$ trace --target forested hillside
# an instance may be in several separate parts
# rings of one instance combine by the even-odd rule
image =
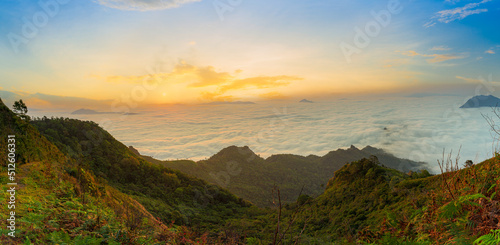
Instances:
[[[272,191],[275,186],[280,188],[284,203],[295,202],[300,194],[315,196],[320,195],[325,189],[325,185],[332,176],[334,172],[347,163],[369,157],[373,155],[378,157],[385,166],[407,172],[412,170],[416,172],[423,170],[428,166],[424,163],[398,158],[381,150],[368,146],[361,150],[353,146],[347,149],[340,149],[330,152],[323,157],[310,155],[306,157],[298,155],[286,154],[273,155],[265,159],[257,155],[248,147],[229,146],[208,159],[196,162],[187,160],[175,161],[162,161],[146,156],[141,156],[147,161],[184,172],[218,185],[223,186],[237,195],[261,207],[267,207],[272,206]]]
[[[233,218],[248,208],[249,203],[214,185],[210,185],[203,181],[169,169],[149,163],[137,157],[95,123],[59,118],[32,120],[22,120],[12,112],[0,101],[0,125],[3,138],[7,139],[7,135],[16,135],[16,158],[17,203],[15,211],[18,224],[14,237],[9,236],[6,227],[2,228],[2,244],[16,243],[35,244],[74,244],[151,244],[161,240],[176,243],[199,240],[223,242],[225,238],[220,238],[219,228],[224,226],[226,220]],[[6,203],[10,195],[6,190],[9,183],[7,165],[2,165],[1,177],[4,191],[2,202]],[[10,211],[7,205],[1,205],[2,219],[6,220]],[[1,149],[7,152],[7,144],[2,141]]]
[[[124,145],[116,140],[107,132],[94,123],[64,118],[33,120],[32,124],[62,151],[78,161],[78,165],[94,173],[97,179],[104,182],[133,197],[145,206],[147,210],[160,219],[168,222],[173,221],[177,224],[184,224],[199,225],[203,227],[209,227],[213,224],[217,224],[239,212],[239,209],[250,206],[250,204],[217,186],[208,184],[202,180],[190,177],[180,172],[147,162],[134,154]],[[73,167],[67,171],[76,171]]]
[[[253,217],[249,220],[243,220],[242,223],[255,222],[251,228],[274,232],[261,233],[255,232],[255,236],[248,240],[255,244],[414,244],[500,244],[500,200],[497,194],[500,181],[500,154],[495,157],[477,165],[457,170],[457,164],[448,159],[443,165],[445,173],[433,176],[423,172],[410,175],[385,167],[374,157],[353,162],[345,165],[334,174],[323,194],[315,199],[303,194],[295,203],[287,204],[279,203],[279,195],[275,195],[275,211],[265,215]]]

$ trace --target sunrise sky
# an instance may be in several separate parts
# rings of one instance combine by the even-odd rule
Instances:
[[[99,0],[90,1],[52,0],[30,1],[7,0],[0,2],[0,90],[23,94],[39,94],[79,97],[100,100],[112,100],[122,96],[131,96],[143,103],[194,103],[233,100],[259,100],[342,95],[358,93],[452,93],[473,94],[475,86],[484,78],[494,85],[499,81],[500,47],[500,5],[497,0],[467,1],[454,0],[430,1],[372,1],[228,0]],[[390,19],[381,19],[387,23],[377,23],[376,13],[390,13]],[[361,44],[354,39],[360,35],[366,36]],[[40,96],[33,103],[44,103]]]

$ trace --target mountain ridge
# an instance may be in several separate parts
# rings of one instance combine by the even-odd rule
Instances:
[[[385,166],[405,172],[412,171],[418,171],[426,168],[427,164],[422,162],[418,163],[407,159],[400,159],[382,150],[369,146],[359,149],[354,146],[346,149],[339,149],[329,152],[323,156],[310,155],[305,156],[290,154],[275,154],[265,158],[260,157],[247,146],[239,147],[234,145],[222,149],[217,153],[205,160],[195,161],[188,160],[168,161],[157,160],[149,156],[141,156],[144,160],[163,166],[174,169],[205,180],[210,183],[219,185],[261,207],[272,205],[271,189],[278,185],[286,202],[294,202],[301,193],[316,196],[324,192],[324,187],[335,172],[347,163],[365,158],[369,158],[374,154]]]
[[[339,156],[379,153],[379,149],[368,146],[360,150],[354,146],[329,152],[323,156],[282,154],[273,155],[265,159],[261,158],[248,147],[228,146],[207,160],[196,162],[186,160],[174,161],[167,164],[187,166],[189,171],[202,171],[219,179],[220,185],[210,185],[205,181],[174,170],[146,162],[133,147],[127,147],[93,122],[65,118],[37,119],[30,122],[25,116],[24,121],[8,109],[0,100],[0,132],[4,138],[13,133],[19,141],[18,193],[21,202],[16,203],[16,239],[6,235],[9,230],[1,227],[0,244],[264,244],[413,244],[417,245],[444,244],[497,244],[500,203],[497,193],[500,189],[500,154],[479,164],[469,164],[460,170],[458,164],[449,169],[450,157],[442,174],[432,176],[426,170],[407,174],[383,165],[391,162],[391,156],[382,154],[342,164],[333,174],[323,168],[323,162],[329,162]],[[273,206],[264,208],[258,208],[235,196],[220,186],[225,186],[260,195],[270,192]],[[330,178],[318,194],[311,196],[307,194],[318,175],[311,175],[306,169],[317,169]],[[7,221],[9,212],[6,204],[0,207],[0,217]],[[7,166],[1,166],[0,179],[4,182],[8,179]],[[246,177],[253,182],[241,184],[238,179]],[[0,198],[9,199],[11,194],[4,191]],[[0,150],[7,150],[7,143],[0,143]],[[299,193],[293,192],[302,187]]]

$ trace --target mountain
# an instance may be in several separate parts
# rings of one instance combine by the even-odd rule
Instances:
[[[34,127],[17,116],[5,105],[0,98],[0,125],[1,129],[0,134],[1,138],[6,140],[0,146],[0,152],[8,152],[7,145],[7,141],[8,135],[15,135],[17,143],[16,142],[17,163],[22,164],[29,162],[36,162],[48,159],[59,161],[63,161],[64,157],[51,142],[50,142],[37,131]]]
[[[302,103],[313,103],[315,102],[305,99],[303,99],[298,102]]]
[[[215,102],[211,102],[202,104],[203,105],[218,105],[235,104],[239,104],[237,105],[244,104],[255,104],[254,102],[248,101],[213,101]]]
[[[127,243],[132,243],[136,235],[146,235],[150,236],[170,233],[163,230],[169,227],[161,223],[138,202],[110,186],[96,180],[92,172],[83,168],[79,168],[75,161],[61,151],[32,125],[26,121],[22,120],[6,107],[0,98],[0,133],[5,142],[0,143],[0,151],[5,153],[9,149],[15,149],[15,158],[8,171],[6,165],[0,175],[3,184],[12,183],[17,183],[8,187],[15,189],[14,201],[10,193],[6,193],[14,205],[1,205],[0,217],[4,220],[10,219],[9,224],[15,224],[15,233],[9,228],[3,229],[0,238],[0,244],[95,244],[104,243],[108,244]],[[132,232],[131,224],[141,219],[144,223],[134,225]],[[10,134],[15,141],[7,143]],[[7,195],[2,195],[3,201]]]
[[[401,162],[393,156],[373,147],[340,149],[322,156],[274,155],[265,159],[256,154],[248,147],[227,147],[205,161],[146,162],[138,151],[119,142],[95,123],[66,118],[38,119],[30,122],[23,120],[7,108],[0,98],[0,133],[4,139],[0,144],[0,150],[5,153],[15,151],[15,176],[12,165],[3,165],[0,177],[5,189],[0,197],[6,205],[0,205],[0,219],[7,221],[1,231],[0,244],[435,244],[499,244],[500,200],[500,159],[498,155],[481,163],[468,165],[460,170],[450,157],[444,162],[444,173],[432,176],[426,170],[404,173],[388,166],[401,166]],[[220,187],[172,169],[160,166],[160,165],[188,166],[185,171],[198,175],[201,168],[220,185],[262,196],[269,192],[272,205],[265,208],[255,207]],[[322,176],[330,176],[318,195],[310,196],[308,186]],[[347,162],[341,161],[373,153],[380,155]],[[304,186],[296,199],[292,199],[298,186]],[[15,200],[15,207],[7,204]],[[12,158],[5,154],[8,162]]]
[[[134,198],[156,217],[166,221],[173,221],[177,224],[182,225],[189,224],[207,228],[230,216],[229,214],[219,214],[215,211],[221,208],[232,210],[231,213],[237,213],[239,208],[248,207],[248,203],[225,190],[213,185],[208,184],[202,180],[188,176],[178,171],[152,164],[139,157],[130,149],[118,141],[94,122],[63,118],[32,120],[33,125],[62,151],[72,158],[76,159],[99,179],[105,180],[109,185]]]
[[[376,157],[362,159],[346,164],[336,171],[322,194],[316,197],[301,194],[296,202],[285,204],[279,199],[279,192],[275,195],[276,201],[274,213],[255,217],[243,218],[242,224],[264,219],[268,222],[258,222],[259,230],[274,230],[274,233],[261,232],[257,235],[253,233],[252,244],[407,244],[498,244],[500,199],[497,195],[500,170],[500,161],[498,157],[459,170],[455,167],[443,174],[432,176],[426,171],[408,174],[383,166]],[[252,227],[239,226],[239,229],[249,231]]]
[[[347,149],[340,149],[330,152],[323,157],[312,155],[306,157],[289,154],[277,154],[264,159],[257,155],[247,146],[241,147],[229,146],[208,159],[196,162],[187,160],[177,161],[162,161],[146,156],[141,156],[147,161],[180,171],[226,188],[233,193],[261,207],[267,207],[273,204],[272,190],[275,185],[279,187],[285,202],[294,202],[300,194],[316,196],[322,193],[325,185],[331,177],[333,173],[347,163],[376,155],[385,166],[407,172],[411,170],[416,171],[426,168],[426,164],[398,158],[379,149],[368,146],[361,150],[353,146]]]
[[[82,114],[84,115],[101,114],[117,114],[114,112],[101,112],[89,109],[85,109],[83,108],[72,112],[71,114],[74,115]]]
[[[500,103],[500,99],[494,96],[490,95],[486,96],[487,95],[477,95],[479,96],[475,96],[470,99],[463,105],[459,108],[469,108],[488,107],[497,107]]]
[[[0,244],[84,244],[156,244],[161,241],[171,244],[194,243],[194,239],[199,239],[205,234],[205,240],[211,243],[225,243],[226,239],[219,234],[228,220],[238,217],[251,207],[249,203],[221,188],[177,171],[149,163],[136,155],[95,123],[65,118],[42,119],[27,121],[22,120],[6,107],[0,99],[0,126],[2,137],[7,140],[0,143],[0,151],[7,152],[14,148],[16,152],[16,179],[9,180],[8,169],[4,168],[0,175],[2,182],[17,182],[16,196],[20,201],[15,208],[15,218],[17,223],[15,237],[8,236],[5,227],[0,238]],[[10,218],[8,205],[1,205],[0,218],[6,220]],[[7,144],[8,135],[15,135],[15,147]],[[3,199],[10,198],[9,192],[4,192]]]

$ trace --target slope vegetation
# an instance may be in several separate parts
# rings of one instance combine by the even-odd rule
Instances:
[[[254,232],[250,239],[255,244],[270,242],[274,244],[289,244],[293,243],[314,244],[500,244],[500,199],[497,195],[500,178],[500,155],[482,163],[458,170],[458,166],[449,162],[448,166],[454,165],[442,174],[433,176],[424,171],[410,175],[382,166],[377,158],[365,159],[347,164],[337,171],[329,182],[326,191],[316,198],[301,196],[296,203],[285,205],[278,205],[273,213],[252,219],[267,221],[259,224],[260,229],[267,231],[263,233]]]
[[[218,187],[176,171],[149,163],[137,157],[95,123],[59,118],[33,120],[29,122],[22,120],[7,108],[0,99],[0,131],[3,139],[0,148],[6,155],[9,148],[7,144],[8,135],[15,135],[16,143],[16,179],[9,179],[7,166],[2,165],[0,176],[3,192],[0,198],[1,203],[7,203],[11,197],[7,183],[17,181],[15,210],[5,205],[0,206],[0,217],[4,220],[11,218],[10,212],[15,211],[16,230],[10,236],[11,228],[1,227],[0,244],[154,244],[158,242],[176,244],[188,244],[206,241],[224,243],[226,238],[218,236],[219,228],[224,227],[225,221],[246,210],[250,204]]]
[[[404,171],[423,169],[427,164],[398,158],[381,150],[368,146],[361,150],[353,146],[347,149],[340,149],[330,152],[322,157],[311,155],[306,157],[298,155],[286,154],[273,155],[265,159],[257,155],[248,147],[229,146],[208,159],[196,162],[187,160],[177,161],[162,161],[146,156],[141,157],[148,161],[163,166],[181,171],[226,188],[237,195],[261,207],[267,207],[272,206],[273,200],[272,191],[275,186],[279,187],[284,203],[295,202],[301,193],[313,196],[323,193],[326,184],[333,174],[337,170],[347,163],[369,157],[373,155],[378,157],[385,166]]]

